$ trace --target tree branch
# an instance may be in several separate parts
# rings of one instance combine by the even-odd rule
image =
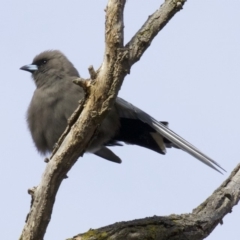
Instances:
[[[219,188],[215,190],[213,194],[194,210],[191,214],[172,215],[165,217],[156,217],[158,216],[126,222],[118,223],[94,230],[92,229],[83,234],[80,234],[67,240],[103,240],[107,239],[116,240],[133,240],[140,239],[163,240],[200,240],[206,238],[214,229],[219,223],[222,224],[222,220],[225,215],[231,212],[233,206],[237,205],[240,198],[240,163],[233,171],[227,180],[223,182]]]
[[[166,0],[160,7],[158,10],[148,17],[147,21],[145,22],[141,28],[126,45],[125,47],[130,49],[129,50],[129,63],[131,67],[136,61],[138,61],[145,51],[150,45],[153,39],[178,11],[181,10],[186,0]]]
[[[77,160],[79,156],[82,156],[92,138],[98,126],[109,111],[115,100],[124,78],[130,71],[131,66],[140,58],[158,32],[171,18],[179,9],[179,2],[183,4],[184,0],[166,0],[162,6],[164,11],[159,10],[151,16],[141,29],[124,49],[123,46],[124,39],[123,34],[123,12],[125,4],[125,0],[109,0],[106,9],[106,23],[105,38],[106,42],[104,60],[101,66],[97,72],[90,70],[92,79],[81,83],[85,87],[87,95],[85,100],[71,118],[70,124],[58,143],[47,165],[41,181],[38,187],[31,191],[32,199],[31,208],[29,213],[20,239],[29,240],[34,240],[43,239],[47,227],[50,220],[55,198],[59,187],[68,172]],[[147,38],[146,32],[150,33]],[[172,9],[167,12],[167,8]],[[157,16],[161,12],[161,17]]]

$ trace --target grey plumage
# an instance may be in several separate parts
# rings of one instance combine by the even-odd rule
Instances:
[[[27,122],[34,142],[39,152],[44,154],[52,150],[58,139],[66,128],[68,119],[77,107],[79,100],[84,97],[84,90],[71,82],[80,75],[71,62],[59,51],[53,51],[46,51],[36,56],[31,64],[21,67],[21,69],[31,72],[36,85],[36,89],[27,112]],[[144,112],[121,98],[117,98],[115,104],[109,114],[103,121],[99,127],[98,132],[87,150],[101,157],[114,162],[120,163],[121,159],[111,151],[107,146],[117,146],[124,142],[128,144],[135,144],[152,150],[165,155],[166,148],[175,147],[180,148],[187,152],[209,166],[218,171],[217,167],[221,168],[221,166],[168,128],[166,122],[159,122]]]

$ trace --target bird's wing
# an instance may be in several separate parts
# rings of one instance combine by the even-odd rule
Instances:
[[[219,168],[224,171],[225,171],[219,164],[199,150],[191,144],[171,130],[166,126],[160,122],[159,122],[149,115],[143,111],[126,101],[120,98],[116,98],[116,106],[118,110],[120,117],[138,119],[152,127],[154,129],[161,135],[180,148],[210,167],[221,173],[221,171],[217,168]]]

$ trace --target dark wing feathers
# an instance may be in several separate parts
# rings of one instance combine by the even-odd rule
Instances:
[[[114,138],[118,141],[120,141],[124,142],[128,144],[133,144],[150,149],[157,152],[161,154],[165,154],[165,149],[164,144],[165,143],[161,142],[161,136],[159,145],[155,139],[154,139],[152,133],[153,135],[156,131],[147,124],[137,119],[127,118],[122,118],[121,116],[120,121],[120,128],[117,134]]]

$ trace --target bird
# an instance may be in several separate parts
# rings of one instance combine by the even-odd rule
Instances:
[[[25,65],[19,69],[30,72],[35,83],[36,88],[27,111],[27,123],[34,143],[40,154],[46,154],[52,151],[55,145],[67,126],[69,118],[78,106],[80,100],[85,97],[84,89],[72,82],[81,76],[75,67],[61,51],[57,50],[47,50],[37,55],[33,60],[31,64]],[[121,163],[121,159],[108,147],[117,146],[122,146],[122,143],[141,146],[161,154],[166,154],[166,148],[174,147],[183,150],[210,167],[221,173],[225,171],[220,165],[170,129],[167,122],[163,122],[158,121],[145,112],[121,98],[117,97],[113,106],[98,128],[98,129],[86,151],[94,154],[107,160],[117,163]]]

